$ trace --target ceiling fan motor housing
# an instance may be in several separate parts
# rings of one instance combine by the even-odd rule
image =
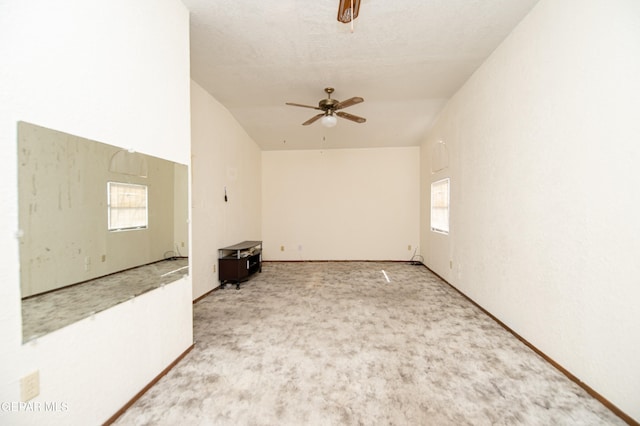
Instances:
[[[323,110],[325,111],[334,110],[337,105],[339,102],[336,100],[328,98],[328,99],[321,100],[319,103],[319,107]]]

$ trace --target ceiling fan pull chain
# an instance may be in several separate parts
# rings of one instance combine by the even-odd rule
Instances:
[[[354,15],[353,0],[351,0],[351,8],[350,12],[351,18],[351,33],[354,33],[354,22],[353,24]]]

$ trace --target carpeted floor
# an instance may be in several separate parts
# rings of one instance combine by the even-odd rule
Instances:
[[[234,286],[213,292],[194,306],[195,347],[184,359],[116,421],[121,425],[548,425],[613,425],[625,423],[422,266],[377,262],[335,262],[287,263],[267,262],[262,271],[236,291]]]

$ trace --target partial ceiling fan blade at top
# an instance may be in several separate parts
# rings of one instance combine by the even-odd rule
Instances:
[[[287,102],[286,101],[286,105],[301,107],[309,108],[318,110],[322,110],[322,109],[316,106],[312,106],[300,104]]]
[[[345,119],[359,123],[365,123],[366,119],[358,116],[341,111],[339,111],[335,113],[335,114],[340,117]]]
[[[337,110],[351,106],[360,103],[361,103],[365,100],[361,97],[353,97],[351,98],[346,100],[338,103],[335,107],[335,110]]]
[[[320,113],[322,114],[318,114],[301,124],[304,126],[309,125],[313,123],[325,115],[324,113]]]

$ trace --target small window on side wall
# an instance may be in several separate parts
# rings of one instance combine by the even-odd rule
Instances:
[[[116,182],[108,182],[107,193],[108,191],[108,227],[109,231],[116,231],[138,229],[145,229],[148,225],[148,209],[147,186],[143,185],[132,184]]]
[[[448,234],[449,232],[449,219],[450,197],[450,178],[447,178],[431,183],[431,231]]]

